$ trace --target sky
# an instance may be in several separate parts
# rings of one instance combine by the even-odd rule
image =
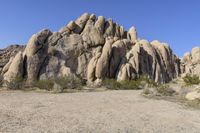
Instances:
[[[99,16],[101,15],[107,18],[111,18],[119,24],[124,26],[127,31],[133,25],[137,30],[139,38],[148,40],[149,41],[157,40],[168,43],[172,49],[177,55],[181,57],[186,52],[191,51],[192,48],[196,46],[200,46],[200,0],[0,0],[0,48],[4,48],[11,44],[26,44],[31,36],[35,33],[39,31],[44,28],[48,28],[53,31],[57,31],[66,24],[70,21],[75,19],[85,12],[97,14],[95,15]]]

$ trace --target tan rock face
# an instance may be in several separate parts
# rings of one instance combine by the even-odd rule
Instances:
[[[76,33],[80,34],[82,31],[87,22],[90,17],[91,16],[87,13],[85,13],[75,21],[76,25],[77,25],[74,30],[74,33]]]
[[[136,27],[131,27],[128,32],[128,37],[127,35],[128,39],[129,39],[133,42],[131,43],[135,43],[137,40],[137,32],[135,28]]]
[[[125,57],[126,53],[127,46],[126,45],[122,40],[119,40],[115,42],[112,46],[112,55],[110,61],[110,66],[109,70],[110,69],[109,73],[110,77],[115,78],[116,76],[116,72],[117,74],[118,68],[119,67],[121,60],[122,62],[123,57]]]
[[[95,21],[95,26],[98,31],[102,34],[104,33],[105,19],[103,16],[99,16],[96,22]]]
[[[200,63],[200,47],[196,47],[192,49],[192,62],[195,63]]]
[[[95,22],[96,19],[92,18],[90,18],[87,22],[85,27],[82,33],[81,34],[84,42],[88,44],[90,46],[92,46],[103,45],[105,42],[102,31],[101,31],[103,27],[104,24],[100,24],[104,22],[105,21],[101,20],[101,17],[99,21],[98,19],[96,23]]]
[[[39,49],[43,48],[45,44],[46,39],[52,34],[51,31],[47,30],[49,29],[45,29],[43,30],[38,33],[33,35],[29,41],[25,49],[24,54],[25,55],[28,57],[30,57],[37,53]]]
[[[195,75],[200,76],[200,47],[196,47],[194,48],[193,48],[191,53],[188,52],[184,54],[184,55],[181,61],[181,72],[183,75],[183,76],[187,74],[191,74]]]
[[[93,82],[94,80],[95,82],[96,76],[95,75],[97,63],[98,60],[101,55],[101,53],[97,53],[90,61],[88,65],[87,72],[87,80],[89,84]]]
[[[113,40],[114,39],[107,39],[102,51],[102,53],[100,57],[97,62],[96,67],[96,75],[95,73],[96,78],[102,79],[102,78],[106,77],[106,73],[107,75],[109,71],[108,66],[109,68],[109,63],[111,55]]]
[[[4,49],[0,49],[0,70],[3,70],[5,71],[3,72],[4,74],[6,70],[7,72],[7,68],[4,68],[5,66],[8,67],[7,63],[9,62],[10,65],[11,61],[10,63],[11,58],[13,58],[19,51],[23,51],[24,47],[25,46],[16,45],[12,45]],[[0,72],[1,75],[1,71]]]
[[[114,37],[114,24],[112,19],[108,19],[110,20],[106,21],[105,25],[105,29],[103,30],[105,30],[104,35],[105,39],[107,37]]]
[[[4,74],[4,80],[9,82],[10,81],[11,81],[16,78],[22,78],[23,70],[23,56],[22,52],[19,52],[14,58],[12,61],[12,62],[9,67],[8,71]]]
[[[126,64],[122,64],[117,75],[117,81],[130,80],[136,79],[137,77],[136,73],[134,69],[131,65],[132,64],[127,63]]]
[[[192,57],[190,53],[188,52],[186,53],[185,53],[182,60],[183,62],[192,63]]]
[[[162,72],[162,73],[166,73],[164,74],[168,76],[164,76],[166,79],[164,80],[170,80],[178,76],[179,76],[180,66],[179,68],[180,61],[172,52],[172,51],[169,46],[168,44],[159,42],[160,41],[155,41],[151,42],[151,43],[157,52],[157,54],[159,58],[158,57],[158,62],[160,62],[160,68]]]
[[[10,57],[10,59],[8,63],[4,66],[2,70],[2,74],[5,74],[8,70],[14,58],[15,57]]]
[[[29,41],[25,49],[23,54],[24,56],[24,63],[26,67],[26,71],[27,77],[28,82],[30,82],[34,81],[38,79],[39,70],[40,70],[43,63],[47,55],[48,51],[48,44],[45,43],[48,42],[48,38],[51,34],[52,36],[52,32],[47,29],[44,29],[38,33],[33,35]]]
[[[149,42],[146,40],[139,40],[136,29],[133,26],[127,33],[124,28],[116,23],[111,19],[106,20],[103,16],[97,17],[93,14],[84,13],[81,17],[74,21],[69,22],[66,26],[62,27],[59,31],[53,33],[49,30],[45,29],[33,35],[26,46],[25,50],[17,55],[14,59],[9,58],[0,70],[5,79],[8,80],[17,76],[27,77],[27,82],[31,82],[35,80],[46,79],[63,76],[75,76],[87,81],[89,83],[98,83],[107,78],[113,78],[119,81],[124,80],[133,80],[138,78],[142,75],[146,75],[150,78],[157,82],[165,83],[180,75],[182,71],[195,72],[199,71],[199,67],[191,68],[193,67],[188,67],[187,62],[191,62],[194,64],[198,64],[199,60],[199,48],[192,49],[192,54],[185,55],[182,61],[184,61],[184,65],[180,65],[180,59],[175,56],[169,46],[165,43],[157,41]],[[3,55],[0,50],[0,63]]]
[[[191,92],[190,92],[186,94],[185,98],[188,100],[192,101],[193,100],[200,100],[200,90],[196,90]]]

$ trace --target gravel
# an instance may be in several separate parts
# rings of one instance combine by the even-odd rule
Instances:
[[[187,108],[181,105],[169,101],[161,100],[147,99],[140,95],[141,91],[135,90],[128,90],[126,91],[115,91],[70,93],[55,94],[45,93],[14,91],[0,91],[0,133],[52,133],[129,133],[200,133],[200,111]]]

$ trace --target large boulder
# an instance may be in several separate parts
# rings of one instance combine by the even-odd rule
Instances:
[[[101,18],[98,19],[96,23],[95,24],[96,17],[92,16],[94,17],[90,17],[90,18],[87,22],[85,27],[82,33],[81,33],[84,43],[86,43],[86,44],[90,46],[88,47],[95,47],[93,46],[103,45],[105,43],[102,31],[103,27],[103,24],[100,23],[103,23],[103,19],[102,21]]]
[[[188,52],[184,54],[184,55],[181,61],[181,70],[182,76],[186,76],[184,75],[189,74],[200,76],[200,47],[197,47],[193,48],[191,53]]]
[[[4,80],[9,82],[15,79],[16,78],[22,78],[23,74],[22,76],[23,72],[23,56],[22,52],[19,52],[14,58],[12,61],[12,62],[9,67],[8,71],[4,74]]]
[[[24,47],[25,46],[19,45],[12,45],[8,46],[8,47],[4,49],[0,49],[0,74],[2,69],[4,72],[2,73],[5,73],[5,69],[6,71],[8,66],[11,62],[11,58],[13,58],[19,51],[23,51]],[[7,68],[4,68],[5,67]]]
[[[200,89],[199,91],[200,87],[199,89],[197,89],[191,92],[188,92],[185,96],[186,99],[190,101],[196,100],[200,100]]]
[[[157,52],[158,61],[161,67],[160,67],[163,74],[164,72],[164,77],[165,79],[163,80],[169,81],[173,79],[174,78],[178,77],[180,72],[179,73],[180,69],[179,67],[180,63],[179,65],[180,60],[174,55],[171,49],[168,44],[159,42],[160,41],[154,40],[156,41],[152,41],[151,44],[153,45]]]
[[[192,57],[190,53],[188,52],[186,52],[183,57],[182,60],[183,62],[188,63],[192,63]]]
[[[96,67],[96,71],[95,76],[100,79],[104,78],[109,75],[105,75],[108,74],[109,60],[110,62],[111,53],[112,49],[113,39],[107,39],[102,51],[102,53],[100,57],[97,62]]]
[[[191,53],[192,57],[192,61],[194,64],[199,63],[200,63],[200,47],[196,47],[192,49],[192,55]]]
[[[124,44],[123,40],[119,40],[115,42],[114,42],[112,46],[112,54],[111,56],[109,70],[110,68],[109,75],[111,78],[115,78],[116,76],[116,74],[118,70],[120,63],[122,59],[126,54],[126,47],[127,49],[125,42]]]
[[[52,32],[47,29],[43,29],[45,30],[42,30],[38,33],[33,35],[30,39],[24,51],[24,55],[28,57],[30,57],[37,53],[38,51],[44,47],[45,43],[50,35],[52,35]]]
[[[134,43],[137,41],[137,32],[135,27],[131,27],[128,32],[128,34],[127,38],[131,40],[133,44]]]
[[[39,75],[38,75],[41,68],[46,57],[47,57],[48,49],[48,44],[45,42],[48,42],[48,39],[52,34],[51,30],[45,29],[33,35],[29,41],[24,51],[25,64],[27,77],[28,82],[32,82],[38,79]]]
[[[48,42],[49,46],[55,46],[57,44],[58,40],[62,38],[62,36],[60,32],[55,32],[48,38],[47,42],[48,40],[47,44]]]
[[[101,55],[101,53],[97,53],[90,61],[88,65],[87,72],[87,78],[88,84],[90,84],[94,81],[96,80],[95,71],[96,73],[96,68],[97,64],[96,66],[98,60]]]
[[[5,74],[8,70],[14,58],[15,57],[10,57],[10,59],[8,63],[3,67],[2,72],[1,74]]]
[[[96,22],[95,21],[95,26],[98,31],[102,34],[104,33],[105,22],[105,18],[103,16],[99,16]]]
[[[109,19],[109,20],[105,22],[105,29],[104,36],[105,38],[110,37],[114,37],[114,24],[112,19]]]
[[[134,68],[133,68],[131,64],[127,63],[122,63],[122,65],[121,65],[118,73],[117,74],[117,81],[129,80],[133,80],[137,78],[136,72]]]
[[[77,25],[74,30],[74,33],[80,34],[84,28],[86,24],[90,17],[91,16],[87,13],[85,13],[75,21],[76,26]]]

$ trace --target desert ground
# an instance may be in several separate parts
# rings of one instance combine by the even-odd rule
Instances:
[[[92,92],[70,93],[64,93],[58,94],[17,91],[0,91],[0,133],[45,133],[67,133],[65,132],[74,133],[200,133],[200,111],[195,109],[189,108],[178,103],[165,100],[158,100],[145,98],[141,94],[141,90],[119,90],[115,91]]]

